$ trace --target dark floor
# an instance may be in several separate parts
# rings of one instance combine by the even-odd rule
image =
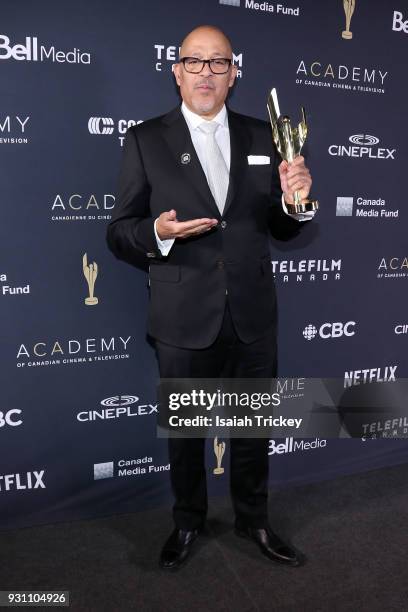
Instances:
[[[189,563],[176,573],[165,573],[158,568],[157,560],[162,545],[172,528],[169,513],[163,509],[143,513],[0,532],[0,590],[68,589],[71,596],[71,611],[144,611],[235,612],[246,611],[347,612],[404,611],[408,609],[408,530],[406,525],[408,502],[408,464],[270,493],[270,522],[275,531],[287,538],[308,557],[306,565],[296,568],[281,566],[263,557],[252,542],[238,538],[233,534],[231,508],[228,500],[212,499],[207,532],[197,543]]]

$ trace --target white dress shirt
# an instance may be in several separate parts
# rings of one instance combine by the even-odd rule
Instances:
[[[206,134],[198,127],[205,119],[188,109],[183,100],[181,107],[181,111],[186,121],[194,147],[208,182],[208,175],[206,166],[205,149],[205,144]],[[231,158],[229,128],[228,123],[228,114],[224,104],[222,108],[212,121],[219,124],[219,126],[215,133],[215,138],[220,149],[228,170],[230,170],[230,162]],[[158,246],[161,253],[164,256],[168,255],[175,239],[169,239],[161,240],[158,236],[156,229],[157,218],[154,224],[154,230]],[[306,221],[311,219],[315,215],[314,211],[304,213],[292,214],[288,213],[282,194],[282,206],[285,213],[299,221]]]

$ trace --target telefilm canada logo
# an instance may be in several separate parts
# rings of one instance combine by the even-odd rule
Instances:
[[[395,160],[396,149],[391,149],[377,146],[381,141],[375,136],[367,134],[356,134],[349,137],[349,141],[352,145],[343,145],[333,144],[329,146],[328,151],[329,155],[337,157],[343,157],[363,159],[390,160],[388,159]]]
[[[126,133],[131,126],[142,124],[144,120],[124,119],[115,120],[110,117],[99,117],[91,116],[88,121],[88,131],[90,135],[105,136],[109,136],[118,134],[118,138],[120,146],[123,147]]]
[[[111,211],[115,208],[115,196],[112,194],[59,193],[52,197],[51,204],[51,221],[60,222],[85,221],[110,221],[112,217]]]
[[[76,416],[77,420],[82,423],[86,423],[100,421],[108,421],[120,419],[123,417],[143,417],[158,413],[158,403],[148,403],[140,402],[140,398],[135,395],[118,395],[103,399],[100,403],[100,409],[94,410],[79,411]]]
[[[173,69],[173,65],[178,62],[180,47],[173,45],[161,44],[157,43],[153,45],[155,58],[155,71],[160,72],[167,68],[171,70]],[[237,53],[233,52],[233,62],[237,67],[237,78],[241,78],[243,75],[243,53]]]
[[[170,469],[170,464],[162,464],[153,462],[153,457],[145,455],[147,456],[128,459],[121,459],[117,461],[110,461],[93,464],[93,468],[94,480],[98,480],[117,477],[124,477],[147,476],[157,473],[168,472]]]
[[[408,256],[403,256],[401,257],[382,257],[378,265],[377,270],[377,279],[393,279],[408,278]]]
[[[24,145],[29,143],[29,139],[28,135],[30,124],[29,125],[30,116],[6,115],[0,115],[0,144],[20,144]]]
[[[399,209],[390,210],[386,204],[386,200],[382,198],[373,198],[346,196],[338,196],[336,203],[336,216],[345,217],[353,217],[381,219],[397,219],[399,216]]]
[[[43,339],[32,342],[25,342],[20,344],[16,352],[16,364],[18,368],[31,367],[40,367],[74,365],[78,364],[85,365],[91,363],[122,359],[127,359],[131,357],[130,351],[132,336],[117,336],[80,339],[76,338],[60,339]]]
[[[47,46],[40,43],[37,36],[26,36],[24,42],[11,40],[10,37],[4,34],[0,34],[0,60],[5,60],[42,62],[49,61],[53,63],[84,64],[91,64],[91,56],[90,52],[84,52],[80,49],[75,47],[67,51],[58,50],[55,45]]]
[[[254,0],[219,0],[219,4],[238,8],[242,7],[246,9],[273,14],[299,17],[300,13],[300,9],[299,6],[293,7],[286,6],[280,3],[273,4],[265,1],[261,2],[257,2]]]
[[[342,259],[309,259],[307,260],[284,260],[280,261],[274,260],[271,261],[272,270],[275,280],[283,283],[316,282],[332,280],[340,280],[342,269]]]

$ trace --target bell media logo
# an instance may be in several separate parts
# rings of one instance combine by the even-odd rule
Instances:
[[[401,31],[407,34],[408,34],[408,20],[404,21],[404,17],[402,13],[398,11],[394,11],[393,17],[392,30],[397,32],[401,32]]]
[[[26,36],[25,41],[25,45],[20,43],[12,44],[10,38],[6,35],[0,33],[0,60],[32,61],[39,62],[50,61],[54,63],[87,64],[91,64],[91,54],[88,52],[82,52],[79,48],[75,48],[67,52],[55,48],[55,46],[46,47],[38,43],[38,37],[34,36]]]
[[[239,7],[240,7],[240,0],[219,0],[219,4],[224,5]]]

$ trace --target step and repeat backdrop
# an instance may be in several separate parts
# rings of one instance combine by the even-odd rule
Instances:
[[[314,179],[313,194],[322,204],[314,221],[292,240],[271,240],[271,260],[279,298],[279,373],[282,389],[301,402],[306,377],[333,377],[344,381],[344,388],[407,377],[408,318],[407,301],[408,264],[406,182],[406,142],[408,7],[402,0],[286,0],[282,3],[245,0],[155,0],[43,1],[3,0],[0,30],[0,183],[1,205],[0,241],[1,367],[0,450],[0,528],[129,512],[171,504],[166,440],[156,438],[158,372],[153,349],[146,336],[147,273],[115,259],[106,247],[106,227],[114,210],[117,176],[127,127],[164,113],[180,103],[171,71],[183,36],[198,24],[217,24],[231,37],[239,76],[228,103],[235,111],[267,119],[266,100],[271,87],[277,87],[281,110],[297,122],[304,105],[310,128],[305,154]],[[408,430],[407,418],[393,422],[370,419],[360,439],[279,439],[270,441],[271,487],[277,488],[408,461],[408,443],[401,438]],[[207,459],[210,493],[228,492],[229,440],[208,440]],[[225,454],[220,458],[219,447],[225,442]]]

